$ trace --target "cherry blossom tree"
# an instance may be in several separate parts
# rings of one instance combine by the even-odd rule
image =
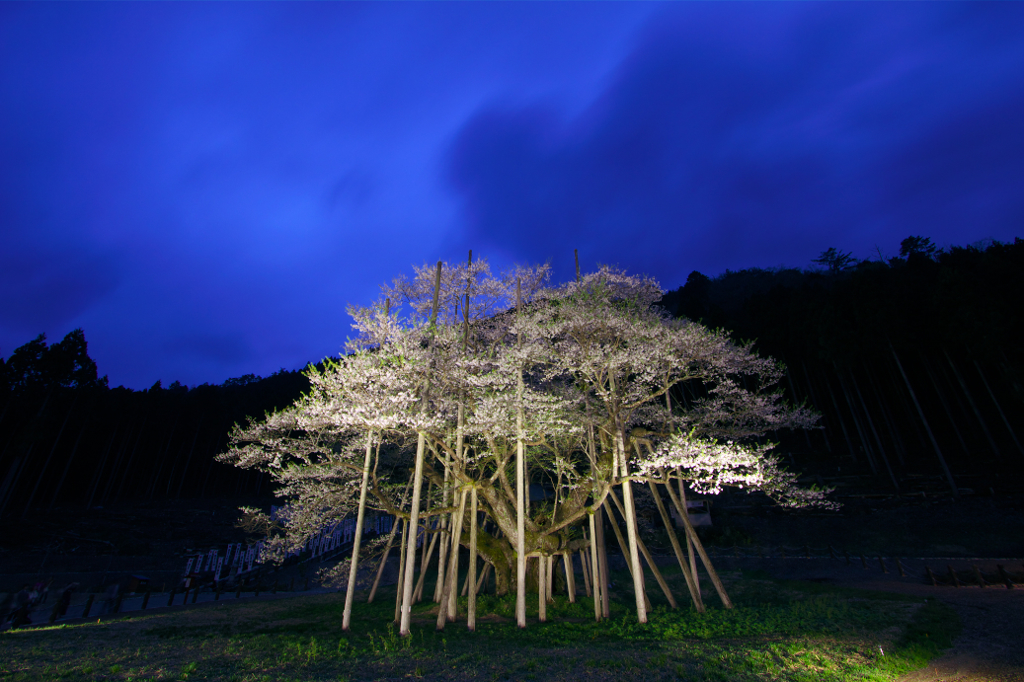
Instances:
[[[558,287],[548,286],[548,267],[519,267],[494,276],[484,260],[416,269],[413,279],[400,278],[383,288],[382,301],[365,308],[349,308],[359,335],[347,345],[349,354],[307,372],[313,388],[293,406],[236,430],[223,460],[271,472],[287,500],[274,556],[300,546],[328,520],[356,514],[359,539],[366,505],[402,518],[407,528],[396,607],[402,635],[409,634],[412,604],[417,601],[436,546],[438,629],[456,617],[459,547],[469,547],[469,628],[475,627],[478,556],[493,571],[498,593],[511,592],[515,575],[518,625],[526,627],[527,558],[535,558],[540,618],[544,620],[556,558],[563,560],[570,581],[573,552],[579,552],[594,595],[596,618],[607,614],[607,561],[604,557],[602,512],[609,514],[632,576],[638,620],[646,622],[648,608],[641,554],[672,605],[677,604],[638,533],[633,485],[648,485],[665,523],[695,606],[703,612],[692,553],[696,549],[727,607],[732,605],[686,516],[683,480],[699,492],[716,493],[728,485],[763,491],[787,507],[828,505],[823,491],[804,490],[779,466],[763,436],[782,428],[811,428],[815,416],[783,403],[775,387],[782,374],[782,365],[693,322],[668,319],[655,305],[662,295],[657,282],[606,267]],[[686,525],[686,562],[657,488],[663,486]],[[348,570],[348,590],[343,628],[348,626],[360,548],[357,541]],[[673,406],[672,392],[685,383],[701,398]],[[549,500],[530,502],[529,483],[540,482],[554,492]],[[416,584],[416,537],[426,537]],[[400,499],[400,490],[411,486],[411,500]],[[623,539],[613,509],[625,520]],[[382,467],[381,446],[393,452]]]

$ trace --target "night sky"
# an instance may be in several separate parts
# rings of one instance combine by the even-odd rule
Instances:
[[[189,385],[298,367],[338,353],[351,331],[345,305],[371,303],[380,284],[425,262],[484,256],[495,266],[551,260],[558,281],[572,277],[574,247],[585,270],[605,262],[655,276],[666,290],[679,287],[694,268],[710,276],[747,267],[804,266],[831,245],[863,258],[894,257],[904,236],[923,234],[942,247],[1024,235],[1024,3],[882,3],[487,3],[167,3],[0,3],[0,356],[44,332],[52,343],[79,326],[109,383],[139,389],[176,380]]]

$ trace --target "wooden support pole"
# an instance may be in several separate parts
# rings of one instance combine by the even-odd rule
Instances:
[[[676,609],[678,605],[667,583],[655,563],[653,558],[642,539],[637,535],[636,539],[637,545],[651,570],[664,594],[669,602],[671,608]],[[622,505],[615,494],[614,490],[610,490],[609,494],[621,514],[626,518]]]
[[[595,511],[588,513],[588,519],[590,530],[590,564],[592,579],[592,585],[595,617],[595,621],[600,621],[602,616],[602,586],[600,577],[602,572],[598,555],[597,532],[596,525],[603,522],[598,515],[602,514],[599,506]]]
[[[440,532],[433,533],[429,543],[423,542],[426,552],[423,557],[420,569],[420,574],[414,591],[413,602],[418,603],[421,601],[425,580],[430,562],[432,560],[434,551],[441,536]]]
[[[399,576],[399,580],[397,584],[395,614],[394,621],[397,625],[401,622],[403,585],[404,578],[406,570],[406,559],[408,552],[408,544],[406,540],[408,525],[408,521],[404,519],[397,519],[395,525],[402,524],[403,528],[400,547]]]
[[[357,579],[360,547],[364,520],[373,442],[373,430],[368,430],[361,482],[356,523],[354,532],[350,566],[343,617],[342,630],[347,632],[350,628],[352,606]]]
[[[469,588],[468,618],[467,622],[469,631],[475,631],[476,624],[477,578],[477,553],[478,513],[478,495],[475,485],[471,490],[471,517],[469,570],[467,581]]]
[[[959,588],[961,584],[958,577],[956,573],[951,566],[952,565],[947,565],[948,572],[952,583],[954,587]]]
[[[575,603],[576,599],[576,590],[574,569],[571,550],[562,553],[563,564],[565,570],[567,591],[570,603]]]
[[[685,502],[681,502],[670,486],[666,486],[670,497],[682,519],[688,536],[701,559],[710,578],[725,608],[732,609],[733,605],[727,593],[704,548],[690,522],[686,509]]]
[[[452,539],[447,572],[439,606],[436,628],[439,631],[444,629],[446,622],[455,620],[456,614],[456,600],[458,585],[458,578],[456,557],[459,551],[466,503],[468,494],[466,490],[462,490],[459,508],[452,529]]]
[[[584,592],[588,597],[593,598],[594,594],[590,588],[590,568],[587,564],[587,554],[584,550],[580,550],[580,567],[583,572],[583,586]]]
[[[690,572],[690,567],[683,555],[681,547],[670,517],[666,510],[656,484],[650,477],[648,481],[655,504],[666,530],[682,573],[686,582],[693,604],[699,613],[704,613],[705,609],[699,591],[696,587],[694,575]]]

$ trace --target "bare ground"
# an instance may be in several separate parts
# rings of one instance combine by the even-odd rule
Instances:
[[[874,581],[869,583],[847,582],[844,586],[890,591],[939,600],[954,608],[962,620],[963,629],[951,649],[922,669],[899,678],[898,682],[1024,682],[1024,590],[1019,587],[1010,591],[1003,586],[950,588],[935,588],[927,585]]]

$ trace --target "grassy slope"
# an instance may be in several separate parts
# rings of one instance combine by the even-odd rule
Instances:
[[[482,596],[478,632],[467,633],[463,617],[440,634],[434,631],[433,605],[425,602],[414,609],[413,637],[400,639],[391,623],[394,605],[390,589],[374,605],[357,605],[352,633],[340,632],[342,593],[267,602],[245,602],[70,626],[4,633],[0,638],[0,680],[315,680],[367,680],[387,678],[510,680],[889,680],[921,665],[949,645],[958,628],[956,616],[945,606],[885,593],[844,590],[814,584],[771,581],[761,576],[728,576],[736,610],[722,610],[713,594],[706,596],[711,608],[703,617],[690,608],[671,611],[652,594],[655,607],[648,626],[637,625],[629,607],[632,601],[627,575],[612,576],[619,587],[609,620],[594,624],[590,599],[571,604],[561,595],[549,609],[549,623],[537,624],[535,596],[529,627],[521,632],[514,627],[514,599]],[[677,594],[685,593],[678,571],[669,578]]]

